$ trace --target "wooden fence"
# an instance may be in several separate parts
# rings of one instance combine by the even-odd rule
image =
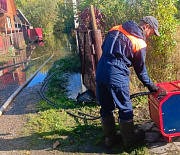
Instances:
[[[82,26],[81,28],[81,23],[77,29],[77,35],[79,47],[79,51],[81,62],[81,66],[82,82],[85,86],[86,88],[91,90],[93,91],[95,96],[96,96],[96,81],[95,83],[96,71],[98,62],[102,54],[102,50],[101,47],[102,43],[102,39],[101,30],[100,31],[97,27],[95,15],[94,10],[94,8],[92,4],[90,7],[90,13],[91,17],[89,23],[91,29],[85,26],[86,27]]]
[[[20,33],[13,33],[12,37],[13,41],[13,46],[16,48],[18,48],[25,44],[26,37],[23,32],[18,32]]]
[[[2,38],[2,45],[0,51],[0,55],[3,54],[7,53],[8,52],[10,47],[11,47],[12,43],[11,42],[11,37],[8,35],[3,36],[5,35],[1,36]]]
[[[101,31],[99,30],[94,30],[92,31],[88,31],[84,32],[78,31],[78,33],[79,51],[81,62],[81,67],[82,81],[83,83],[86,87],[87,88],[93,91],[96,96],[96,83],[95,81],[97,64],[102,54],[101,45],[102,44]]]
[[[10,34],[0,36],[0,55],[6,54],[7,53],[13,48],[17,48],[17,49],[26,44],[25,43],[27,40],[28,42],[28,37],[27,33],[19,32],[14,32],[16,33],[12,33],[12,35]]]

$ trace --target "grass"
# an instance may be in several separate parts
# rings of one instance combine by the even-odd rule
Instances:
[[[79,154],[87,153],[100,154],[98,153],[109,154],[117,154],[128,155],[126,154],[134,155],[141,154],[143,155],[148,154],[148,149],[142,144],[138,145],[133,148],[129,149],[128,151],[124,151],[122,143],[110,149],[106,148],[104,142],[104,137],[102,132],[100,119],[94,120],[86,120],[67,114],[66,110],[74,114],[78,115],[78,111],[94,115],[95,116],[99,116],[99,112],[100,106],[96,103],[79,103],[69,99],[67,99],[65,92],[65,88],[67,84],[67,80],[66,73],[79,72],[80,68],[80,63],[78,56],[75,57],[63,59],[56,61],[51,69],[50,68],[49,75],[50,75],[60,67],[60,70],[56,74],[50,81],[46,95],[52,101],[56,103],[59,107],[63,106],[66,108],[56,108],[50,105],[46,102],[42,100],[38,103],[37,108],[38,112],[35,116],[29,115],[29,121],[26,127],[26,131],[29,131],[33,138],[30,140],[30,144],[34,146],[43,145],[44,143],[53,145],[57,141],[60,143],[56,149],[62,152],[69,152],[74,153],[78,152]],[[116,126],[118,130],[118,123],[117,122]],[[143,100],[141,97],[138,101]],[[118,113],[115,111],[116,115]]]

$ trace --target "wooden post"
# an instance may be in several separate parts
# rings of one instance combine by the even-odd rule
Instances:
[[[95,30],[93,31],[93,35],[94,39],[93,37],[94,41],[95,53],[95,59],[96,67],[97,69],[98,62],[102,54],[102,47],[101,49],[102,42],[101,31],[99,30]]]
[[[11,32],[11,42],[13,46],[14,44],[13,37],[12,28],[13,27],[10,28]]]
[[[94,8],[92,4],[90,7],[91,17],[91,21],[93,32],[92,36],[93,40],[93,42],[95,50],[95,58],[96,68],[98,63],[98,62],[102,54],[101,44],[102,45],[101,31],[97,29],[97,26],[95,17]]]
[[[92,4],[90,7],[91,17],[91,21],[93,30],[97,30],[97,26],[95,17],[94,8]]]
[[[5,22],[5,32],[7,36],[7,26]]]

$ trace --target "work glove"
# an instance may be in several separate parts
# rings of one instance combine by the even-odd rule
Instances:
[[[153,84],[152,86],[147,86],[147,88],[148,88],[150,92],[157,92],[159,88],[157,85]]]

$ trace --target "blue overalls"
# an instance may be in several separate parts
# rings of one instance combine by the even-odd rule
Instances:
[[[129,82],[129,76],[130,72],[128,68],[129,67],[133,66],[136,73],[140,81],[146,86],[152,86],[153,84],[150,79],[147,72],[145,64],[146,43],[141,30],[139,26],[133,21],[128,21],[123,24],[118,26],[113,27],[109,32],[103,43],[102,48],[103,51],[102,56],[99,61],[96,73],[96,82],[97,96],[99,103],[101,107],[100,113],[101,117],[105,117],[113,114],[114,109],[117,107],[119,110],[119,121],[124,122],[129,121],[133,119],[132,103],[130,99]]]

